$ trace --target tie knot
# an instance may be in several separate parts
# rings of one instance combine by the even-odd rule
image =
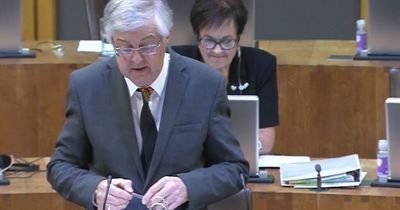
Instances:
[[[145,102],[149,102],[150,97],[153,91],[154,90],[150,87],[144,87],[146,88],[141,88],[139,89],[142,94],[143,99]]]

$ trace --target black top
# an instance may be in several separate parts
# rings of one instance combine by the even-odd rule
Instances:
[[[228,77],[227,92],[230,95],[257,95],[259,98],[260,115],[259,124],[260,128],[275,126],[279,124],[278,109],[277,81],[276,74],[276,57],[268,52],[256,48],[248,47],[241,47],[241,54],[240,58],[236,55],[231,64]],[[197,46],[191,45],[183,45],[181,46],[172,46],[173,50],[182,55],[204,62]],[[240,81],[243,86],[246,82],[250,85],[242,91],[238,90],[239,83],[238,72],[240,72]],[[237,88],[233,90],[232,86]],[[240,61],[240,69],[238,67]]]

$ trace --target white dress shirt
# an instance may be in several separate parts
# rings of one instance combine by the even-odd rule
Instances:
[[[168,74],[169,63],[170,59],[170,55],[167,53],[165,53],[162,70],[159,75],[156,79],[150,86],[154,90],[149,100],[149,107],[151,111],[156,124],[157,130],[159,130],[164,99],[165,93],[165,89],[166,81]],[[130,79],[125,77],[125,80],[129,90],[131,106],[134,124],[134,127],[136,134],[138,146],[140,153],[142,150],[142,138],[140,128],[140,115],[143,103],[143,99],[140,92],[136,91],[139,87],[134,84]]]

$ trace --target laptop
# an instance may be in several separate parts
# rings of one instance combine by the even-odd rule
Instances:
[[[242,150],[246,159],[249,163],[249,176],[257,176],[259,171],[258,162],[259,151],[258,148],[259,122],[259,103],[258,96],[252,95],[228,95],[229,104],[231,109],[231,120],[233,131],[237,138],[240,144]]]
[[[389,156],[388,157],[388,181],[393,181],[400,182],[400,98],[387,98],[385,103],[386,119],[386,137],[388,141]]]
[[[400,11],[399,13],[400,5],[400,0],[368,0],[369,16],[369,24],[367,30],[367,39],[368,45],[369,55],[394,56],[400,56]]]
[[[21,30],[22,32],[21,17],[21,0],[0,0],[0,58],[30,57],[34,57],[34,53],[28,50],[24,50],[21,48],[22,44],[22,35]]]

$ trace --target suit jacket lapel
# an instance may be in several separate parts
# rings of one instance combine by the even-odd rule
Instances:
[[[184,95],[188,79],[188,75],[184,71],[186,67],[179,56],[173,51],[170,48],[169,50],[171,57],[169,66],[169,70],[167,80],[163,107],[161,119],[156,145],[152,161],[148,174],[148,179],[146,179],[145,187],[147,188],[162,159],[162,157],[169,139],[169,136],[180,106],[182,99],[181,95]]]
[[[108,64],[108,70],[104,72],[104,76],[105,80],[109,85],[107,87],[107,94],[110,99],[110,106],[112,106],[111,110],[113,110],[116,118],[122,121],[122,127],[116,128],[115,132],[119,132],[123,133],[124,138],[122,140],[121,145],[129,154],[134,162],[135,166],[134,168],[132,164],[132,171],[137,172],[136,177],[138,177],[142,180],[144,180],[144,174],[140,158],[136,135],[134,127],[129,95],[129,91],[123,76],[121,75],[115,58],[111,58]],[[121,151],[115,151],[118,152],[123,152]]]

